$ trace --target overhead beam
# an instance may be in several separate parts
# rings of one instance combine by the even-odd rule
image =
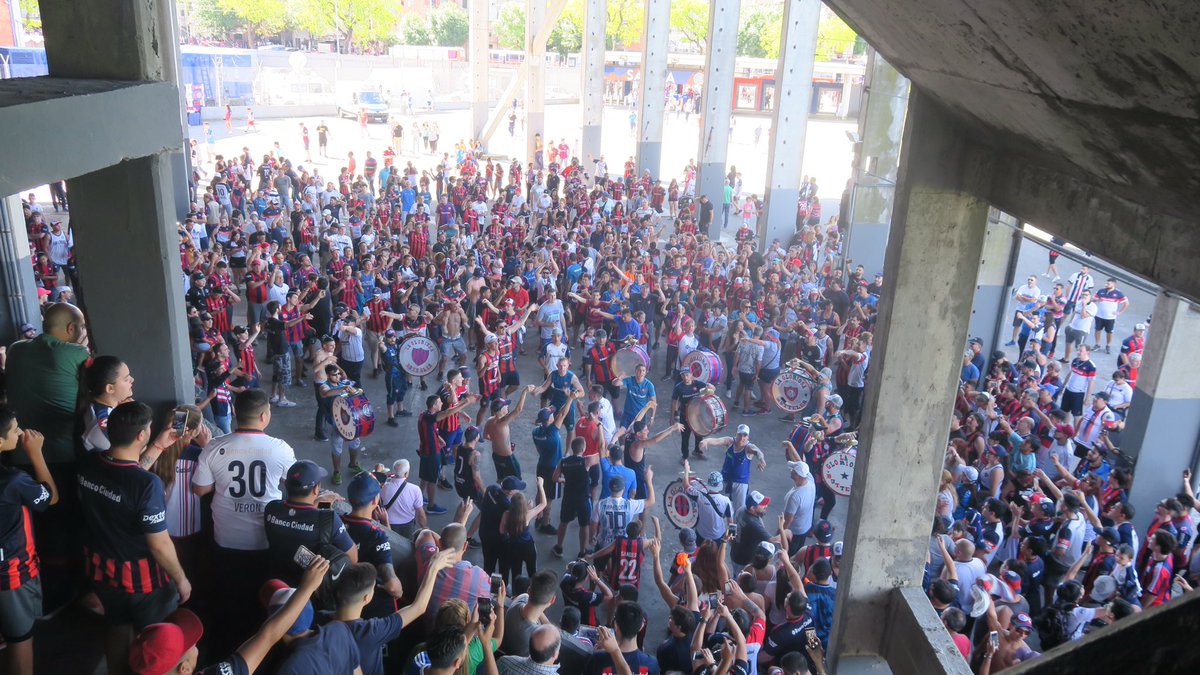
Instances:
[[[528,76],[531,65],[528,53],[504,91],[498,105],[489,118],[480,139],[485,145],[507,117],[512,108],[512,101],[520,90]],[[550,34],[557,23],[566,4],[566,0],[550,0],[543,23],[531,42],[533,46],[540,45],[540,51],[543,55]],[[543,67],[541,63],[537,63],[537,67]]]
[[[4,147],[4,161],[0,163],[0,195],[12,194],[59,179],[76,177],[130,159],[183,148],[179,125],[177,88],[169,82],[154,82],[70,79],[46,77],[0,80],[0,147]]]

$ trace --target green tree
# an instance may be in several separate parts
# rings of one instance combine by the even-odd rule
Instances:
[[[430,13],[430,32],[435,44],[442,46],[465,46],[468,40],[469,28],[468,14],[459,5],[452,3],[443,3]]]
[[[19,5],[23,30],[27,32],[40,33],[42,28],[42,23],[40,15],[40,6],[38,0],[20,0]]]
[[[672,0],[670,11],[670,27],[682,44],[693,47],[696,51],[704,51],[707,42],[709,11],[709,4],[707,0]]]
[[[523,4],[519,2],[513,2],[504,5],[500,10],[494,26],[500,47],[512,50],[523,50],[525,37],[526,17]]]
[[[401,43],[408,45],[431,45],[433,42],[428,21],[416,15],[408,15],[401,21]]]
[[[245,33],[247,47],[253,48],[257,45],[258,37],[275,35],[285,27],[288,8],[286,0],[218,0],[219,7],[237,16]]]
[[[582,49],[583,36],[582,19],[568,16],[564,10],[564,15],[553,28],[547,40],[547,50],[565,56],[572,53],[579,53]]]
[[[608,0],[607,6],[606,29],[606,48],[611,49],[621,49],[637,42],[641,39],[643,31],[645,13],[643,0]]]
[[[816,55],[818,60],[830,60],[836,58],[845,58],[856,52],[857,35],[851,27],[837,15],[830,12],[823,12],[818,29]]]
[[[223,6],[220,0],[185,0],[189,14],[190,18],[189,25],[192,34],[210,38],[224,39],[229,35],[237,32],[243,28],[242,19],[236,14]]]
[[[737,54],[741,56],[764,58],[777,58],[782,27],[782,13],[776,8],[766,9],[759,7],[748,13],[744,13],[741,17],[738,35],[738,43]]]
[[[362,47],[388,41],[393,37],[399,18],[397,11],[400,5],[392,0],[292,0],[295,4],[295,14],[298,25],[319,37],[337,33],[344,45]],[[235,0],[239,2],[256,2],[259,0]]]

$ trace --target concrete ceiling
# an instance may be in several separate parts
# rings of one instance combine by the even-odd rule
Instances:
[[[1159,212],[1196,223],[1200,185],[1200,17],[1200,0],[825,0],[828,4],[913,83],[945,105],[968,125],[979,130],[981,142],[1069,175]]]

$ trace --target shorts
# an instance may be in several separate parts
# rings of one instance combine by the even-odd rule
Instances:
[[[1115,324],[1115,318],[1111,319],[1105,319],[1097,317],[1094,324],[1094,330],[1097,334],[1102,330],[1110,335],[1114,332]]]
[[[581,528],[586,527],[590,519],[592,503],[589,494],[563,500],[560,509],[560,523],[565,524],[575,520]]]
[[[1064,389],[1062,392],[1061,405],[1061,409],[1077,417],[1082,414],[1085,396],[1084,392],[1076,392]]]
[[[292,379],[292,353],[289,351],[282,354],[276,355],[273,360],[274,367],[272,381],[275,384],[290,384]]]
[[[441,464],[440,456],[437,453],[429,455],[423,455],[419,457],[419,478],[422,482],[433,483],[438,481]]]
[[[763,368],[759,370],[758,377],[760,381],[769,384],[773,382],[775,378],[779,375],[781,369],[775,368]]]
[[[243,256],[238,257],[231,257],[229,261],[230,267],[234,269],[245,269],[247,265],[247,259]]]
[[[1048,253],[1049,264],[1055,264],[1058,257],[1059,257],[1060,253],[1055,250],[1049,250]]]
[[[1077,347],[1084,344],[1088,337],[1088,334],[1084,331],[1076,330],[1068,327],[1066,331],[1066,343]]]
[[[105,621],[110,625],[132,625],[137,632],[151,624],[162,622],[178,605],[178,591],[173,583],[149,593],[141,594],[132,594],[97,582],[94,589],[105,611]]]
[[[439,435],[445,443],[445,452],[452,452],[454,448],[462,443],[463,439],[463,430],[461,426],[459,428],[452,431],[445,431],[439,430]]]
[[[495,390],[486,394],[481,394],[480,401],[480,405],[487,406],[493,401],[501,398],[501,392],[500,387],[498,384]],[[481,392],[483,388],[481,382]]]
[[[596,464],[588,468],[589,483],[589,487],[594,489],[599,486],[601,478],[601,469],[599,464]]]
[[[502,387],[515,386],[520,386],[520,380],[519,373],[515,371],[508,373],[502,373],[500,384]]]
[[[738,371],[739,383],[744,386],[748,387],[752,386],[756,378],[756,373],[747,373]]]
[[[401,371],[390,371],[385,376],[385,384],[387,391],[386,403],[390,406],[402,402],[406,397],[409,387],[409,381],[407,375]]]
[[[536,476],[542,478],[545,486],[547,501],[552,501],[556,499],[559,488],[559,484],[553,481],[553,477],[556,469],[552,467],[548,467],[538,464],[536,471]]]
[[[457,495],[463,500],[471,499],[477,505],[482,503],[483,495],[479,493],[474,482],[468,483],[461,483],[455,479],[455,490]]]
[[[453,338],[444,338],[441,342],[440,347],[443,357],[449,357],[456,355],[465,355],[468,351],[464,338],[461,335]]]
[[[32,637],[35,622],[42,616],[43,598],[41,578],[36,576],[14,590],[0,591],[0,634],[8,644],[22,642]]]
[[[1012,322],[1012,327],[1019,328],[1025,324],[1021,319],[1020,312],[1015,312]]]
[[[496,476],[497,482],[502,481],[504,477],[512,476],[521,479],[522,475],[520,464],[515,454],[506,456],[502,456],[493,454],[493,462],[496,472]],[[515,453],[515,443],[512,448]]]
[[[258,324],[265,320],[266,316],[265,311],[265,303],[247,303],[247,320],[250,325]]]

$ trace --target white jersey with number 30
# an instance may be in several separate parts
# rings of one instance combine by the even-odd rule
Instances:
[[[296,460],[293,448],[282,440],[260,432],[244,431],[227,435],[210,442],[200,455],[192,482],[196,486],[213,486],[214,494],[212,506],[216,544],[224,548],[239,550],[263,550],[268,548],[264,527],[264,510],[267,503],[282,498],[280,483],[287,470]]]

